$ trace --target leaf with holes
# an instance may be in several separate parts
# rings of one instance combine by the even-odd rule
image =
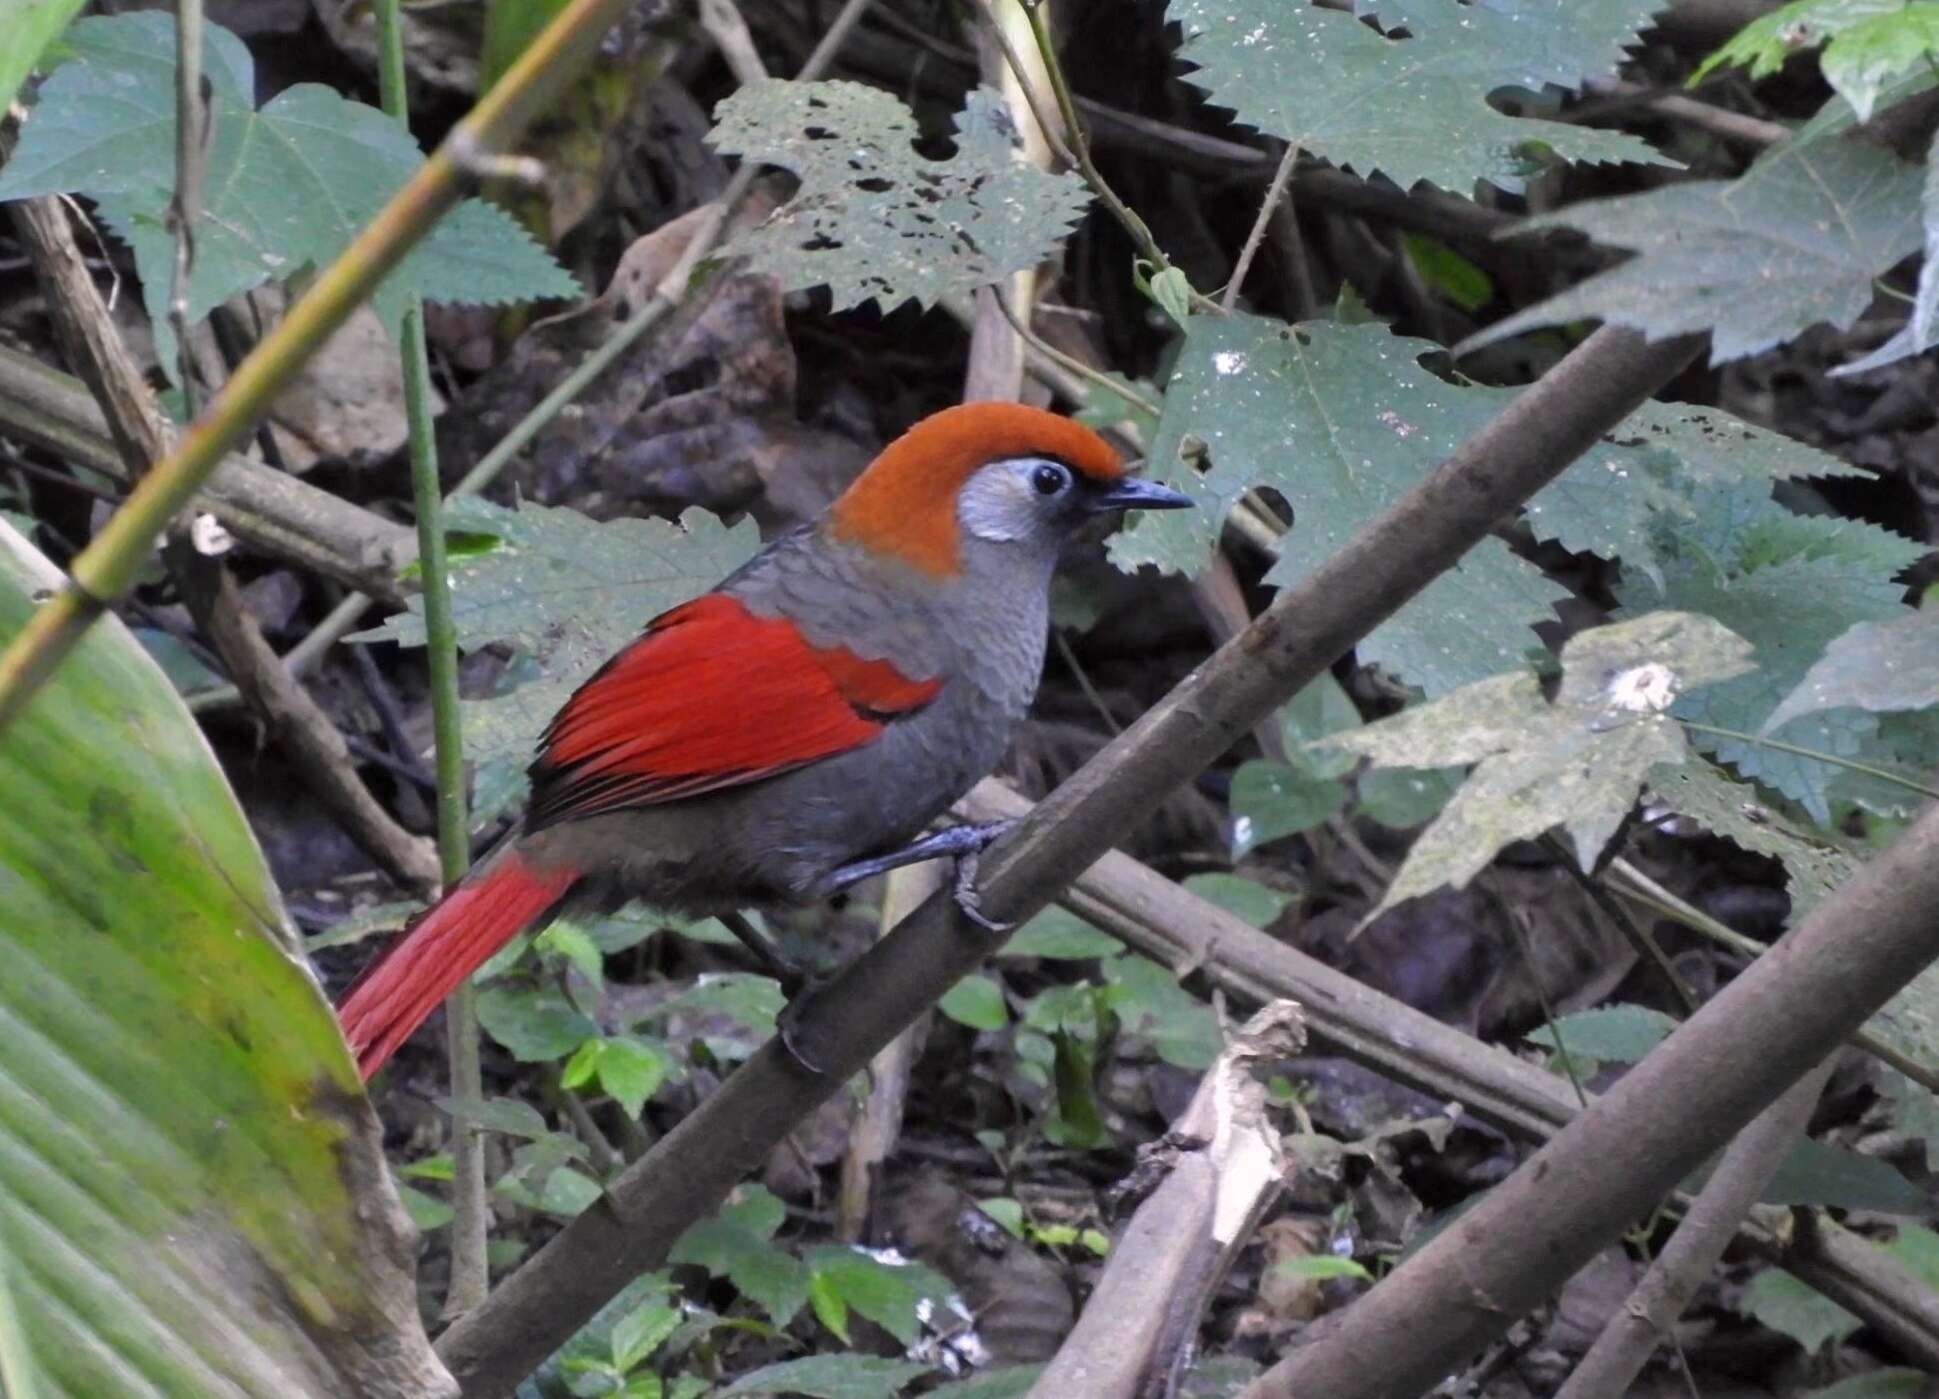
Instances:
[[[1532,328],[1594,317],[1641,331],[1651,338],[1710,331],[1712,364],[1758,353],[1820,322],[1846,329],[1872,304],[1874,279],[1921,247],[1921,172],[1867,142],[1822,141],[1785,144],[1734,181],[1694,181],[1637,194],[1585,201],[1522,223],[1522,232],[1570,227],[1603,244],[1633,251],[1638,255],[1548,300],[1497,322],[1455,348],[1461,354]]]
[[[510,757],[523,763],[542,728],[576,687],[611,654],[635,638],[651,618],[713,586],[757,551],[760,539],[752,520],[728,527],[703,510],[688,510],[677,525],[654,519],[623,519],[600,523],[570,508],[526,505],[515,511],[470,496],[453,502],[446,516],[450,531],[493,537],[497,546],[452,563],[453,617],[461,647],[471,650],[490,643],[508,642],[536,658],[539,677],[499,697],[465,704],[467,756],[474,761]],[[408,610],[353,638],[422,646],[425,638],[421,599],[413,597]]]
[[[1561,684],[1551,704],[1533,675],[1525,672],[1495,677],[1360,729],[1334,735],[1319,744],[1361,754],[1381,766],[1426,767],[1476,763],[1457,795],[1416,841],[1375,913],[1445,885],[1462,888],[1505,846],[1561,826],[1572,838],[1581,867],[1589,870],[1632,806],[1653,767],[1681,762],[1687,750],[1681,728],[1667,712],[1679,694],[1736,677],[1749,669],[1749,645],[1712,618],[1676,612],[1661,612],[1580,633],[1563,646]]]
[[[1613,74],[1648,17],[1664,0],[1578,0],[1564,7],[1540,0],[1497,0],[1471,6],[1444,0],[1358,0],[1351,13],[1294,0],[1172,0],[1167,13],[1185,33],[1179,57],[1194,68],[1186,77],[1208,91],[1212,103],[1234,110],[1239,121],[1365,176],[1382,173],[1404,188],[1423,180],[1466,194],[1478,179],[1515,192],[1542,167],[1541,151],[1572,161],[1669,163],[1633,135],[1558,122],[1512,117],[1490,104],[1489,95],[1503,88],[1580,87],[1588,78]],[[1371,11],[1382,29],[1362,22]]]
[[[1680,764],[1655,768],[1649,777],[1650,798],[1745,850],[1777,858],[1784,867],[1793,923],[1858,869],[1862,862],[1856,852],[1825,831],[1794,822],[1750,785],[1735,781],[1711,763],[1691,754]]]
[[[237,293],[329,263],[421,165],[424,157],[407,129],[383,113],[314,83],[289,86],[258,111],[252,59],[236,36],[212,23],[207,29],[204,65],[212,106],[202,213],[196,224],[196,258],[187,297],[192,322]],[[165,311],[174,265],[174,241],[164,225],[175,168],[174,19],[165,12],[148,11],[80,20],[68,30],[63,47],[73,55],[43,83],[38,104],[0,178],[0,200],[77,192],[95,199],[104,220],[132,249],[163,365],[173,370],[176,357]],[[430,299],[482,304],[578,295],[578,283],[502,211],[474,199],[454,210],[380,286],[372,302],[395,336],[411,291]]]
[[[115,617],[99,619],[0,741],[0,943],[8,973],[0,981],[0,1237],[12,1332],[30,1348],[42,1395],[292,1395],[391,1392],[454,1394],[419,1325],[406,1222],[383,1162],[380,1135],[326,1001],[298,957],[264,858],[208,746],[166,677]],[[62,573],[0,524],[0,641],[15,636]]]
[[[1703,489],[1694,494],[1695,518],[1658,525],[1662,580],[1626,574],[1617,594],[1631,616],[1667,608],[1709,614],[1754,645],[1757,670],[1678,699],[1678,717],[1755,735],[1830,642],[1858,621],[1887,621],[1907,613],[1894,577],[1925,551],[1910,541],[1860,521],[1794,515],[1774,505],[1761,485]],[[1698,734],[1697,744],[1744,775],[1769,784],[1802,804],[1820,824],[1829,820],[1828,788],[1837,770],[1828,764],[1745,740]],[[1853,756],[1878,727],[1873,714],[1842,707],[1793,719],[1772,736],[1791,744]]]
[[[1080,217],[1090,199],[1080,178],[1041,172],[1021,160],[1013,127],[998,95],[987,89],[975,89],[957,120],[955,155],[934,161],[913,149],[921,133],[909,108],[888,92],[847,81],[803,82],[771,79],[745,85],[719,104],[710,141],[725,153],[790,169],[802,182],[795,197],[727,248],[778,279],[785,290],[828,285],[837,310],[876,300],[884,312],[911,298],[926,306],[951,293],[991,284],[1050,256]]]

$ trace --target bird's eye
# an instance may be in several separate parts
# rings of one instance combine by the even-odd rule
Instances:
[[[1070,483],[1069,472],[1059,465],[1044,462],[1034,469],[1031,476],[1032,485],[1038,494],[1047,497],[1055,496],[1065,490]]]

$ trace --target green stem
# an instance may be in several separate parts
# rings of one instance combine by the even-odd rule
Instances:
[[[137,484],[123,505],[73,562],[67,584],[39,607],[0,654],[0,736],[104,610],[131,589],[160,534],[188,503],[226,453],[241,441],[313,354],[458,199],[467,163],[514,140],[545,103],[586,64],[628,0],[571,0],[445,141],[262,340],[171,451]]]
[[[1896,773],[1837,755],[1754,734],[1684,719],[1680,721],[1687,730],[1761,746],[1803,757],[1872,777],[1932,799],[1939,799],[1939,790],[1919,783]]]
[[[447,891],[461,879],[470,863],[455,624],[453,618],[422,298],[411,294],[402,320],[401,357],[411,473],[418,540],[435,751],[437,829],[442,878]],[[483,1300],[488,1289],[487,1244],[488,1219],[482,1138],[476,1130],[459,1124],[454,1132],[452,1258],[444,1311],[447,1318],[461,1315]],[[480,1101],[483,1093],[474,992],[468,981],[451,996],[445,1009],[452,1095],[456,1101]],[[379,0],[376,8],[381,102],[385,113],[408,126],[408,105],[399,0]]]

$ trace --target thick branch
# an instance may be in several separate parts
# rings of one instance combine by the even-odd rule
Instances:
[[[288,475],[233,454],[226,456],[195,497],[195,506],[212,512],[234,536],[268,554],[291,561],[396,607],[405,597],[397,572],[417,553],[411,530]],[[0,346],[0,425],[8,434],[76,464],[125,481],[131,479],[101,409],[83,382],[13,350]]]
[[[1430,1387],[1614,1240],[1816,1062],[1825,1057],[1939,953],[1939,928],[1931,914],[1939,899],[1939,807],[1932,807],[1890,848],[1844,885],[1525,1164],[1404,1265],[1340,1315],[1339,1324],[1277,1365],[1247,1392],[1250,1399],[1323,1394],[1332,1399],[1413,1395]]]
[[[1107,849],[1131,821],[1190,778],[1393,612],[1689,362],[1700,342],[1687,338],[1651,346],[1630,332],[1604,328],[1588,339],[1298,587],[1283,594],[1249,627],[1054,793],[988,860],[983,905],[997,918],[1025,917]],[[947,897],[938,896],[857,961],[801,1015],[798,1038],[808,1058],[832,1071],[817,1079],[772,1041],[472,1313],[445,1333],[439,1350],[473,1399],[506,1394],[625,1282],[659,1263],[685,1226],[708,1213],[793,1125],[993,948]]]

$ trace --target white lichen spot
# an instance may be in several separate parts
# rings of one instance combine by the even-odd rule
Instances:
[[[1230,376],[1243,373],[1247,367],[1247,357],[1242,353],[1231,351],[1218,351],[1213,356],[1213,365],[1215,372],[1222,376]]]
[[[1245,816],[1239,816],[1234,819],[1232,825],[1232,836],[1234,847],[1241,849],[1249,848],[1252,842],[1253,828],[1252,818]]]
[[[1677,699],[1677,682],[1675,672],[1661,663],[1649,662],[1618,673],[1608,685],[1609,701],[1615,708],[1637,713],[1658,713],[1667,710]]]
[[[1410,438],[1418,434],[1420,429],[1403,418],[1395,411],[1388,409],[1377,413],[1377,420],[1403,439]]]

